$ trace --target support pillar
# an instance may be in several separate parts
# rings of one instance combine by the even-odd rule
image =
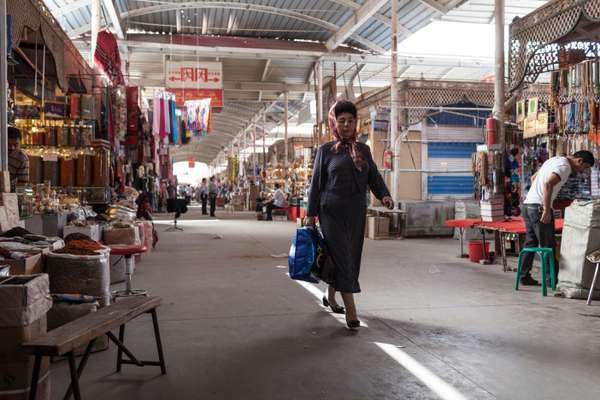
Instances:
[[[498,123],[498,127],[497,132],[499,136],[498,142],[503,153],[506,149],[504,118],[505,88],[504,76],[505,66],[504,38],[505,0],[495,0],[495,85],[494,89],[495,99],[493,114]]]
[[[97,44],[97,36],[99,31],[100,25],[100,0],[91,0],[91,16],[90,21],[91,41],[90,52],[89,63],[94,69],[95,63],[94,56]]]
[[[289,95],[287,91],[284,94],[284,147],[285,145],[284,154],[284,163],[285,175],[287,178],[287,171],[289,159],[288,160],[289,155],[288,144],[288,121],[289,117],[288,100]]]
[[[253,127],[253,152],[252,156],[253,174],[255,182],[256,184],[256,176],[257,178],[256,171],[257,162],[256,143],[257,129],[256,122]]]
[[[391,0],[391,26],[392,30],[391,43],[391,73],[390,92],[391,96],[390,113],[390,140],[389,145],[392,152],[392,164],[391,195],[395,201],[399,201],[399,169],[400,164],[399,155],[400,151],[398,129],[399,116],[398,115],[398,102],[399,98],[398,87],[398,0]]]
[[[319,145],[322,139],[323,133],[323,68],[322,61],[320,60],[315,64],[316,71],[317,91],[316,96],[317,118],[317,123],[318,129],[317,131],[318,135],[317,146]]]
[[[6,171],[8,168],[8,147],[7,126],[8,122],[7,115],[7,106],[8,102],[7,93],[8,89],[7,72],[7,25],[6,21],[7,17],[7,4],[6,0],[0,0],[0,53],[2,58],[0,64],[0,166],[2,171]]]

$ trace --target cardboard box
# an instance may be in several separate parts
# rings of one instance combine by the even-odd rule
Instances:
[[[0,395],[0,399],[15,400],[25,400],[29,399],[29,392],[33,370],[34,358],[29,356],[29,360],[17,362],[0,362]],[[36,400],[50,400],[50,390],[49,357],[44,357],[41,362],[40,375],[38,382],[38,388]]]
[[[385,217],[368,217],[368,226],[369,238],[374,240],[389,237],[389,227],[390,223],[389,218]]]
[[[98,241],[102,241],[102,231],[99,224],[92,225],[82,226],[84,227],[71,225],[64,226],[63,233],[63,237],[67,237],[69,235],[73,233],[78,233],[85,234],[93,240]]]
[[[0,231],[5,232],[15,227],[9,223],[8,217],[5,206],[0,206]]]
[[[23,353],[19,345],[44,334],[47,332],[47,320],[45,315],[43,317],[28,325],[13,327],[0,327],[0,363],[10,361],[27,361],[30,357]]]
[[[9,222],[15,226],[20,221],[19,212],[18,197],[16,193],[2,193],[2,203],[1,205],[5,207],[7,215]]]
[[[31,255],[24,259],[20,260],[1,260],[0,264],[10,266],[10,275],[28,275],[42,273],[43,271],[43,264],[42,253],[40,253]]]
[[[11,191],[11,186],[10,175],[9,171],[0,171],[0,191],[4,193],[10,193]]]

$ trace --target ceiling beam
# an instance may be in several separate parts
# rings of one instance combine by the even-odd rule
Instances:
[[[102,2],[114,29],[118,38],[123,40],[125,37],[124,33],[123,26],[120,15],[114,2],[114,0],[102,0]]]
[[[316,61],[320,59],[326,62],[349,62],[347,63],[390,65],[390,60],[388,56],[374,55],[355,53],[332,53],[299,49],[289,50],[262,48],[230,47],[220,46],[202,46],[174,44],[146,41],[154,35],[150,35],[146,40],[124,40],[119,43],[135,49],[139,49],[139,53],[153,53],[162,54],[167,50],[169,54],[184,55],[199,55],[203,57],[219,57],[225,59],[262,59],[266,57],[291,61],[300,61],[305,62],[309,60]],[[493,65],[493,58],[480,58],[421,56],[405,56],[399,55],[399,64],[438,66],[445,66],[450,64],[465,67],[477,67]]]
[[[439,14],[444,15],[448,13],[449,9],[445,6],[441,4],[436,0],[419,0],[420,2],[432,10]]]
[[[352,0],[329,0],[332,2],[340,5],[345,6],[355,11],[359,9],[361,6],[360,4],[356,3]],[[371,17],[376,20],[389,26],[391,26],[391,19],[385,15],[380,13],[376,13]],[[403,25],[399,24],[398,29],[408,36],[414,34],[410,29]]]
[[[44,2],[45,4],[50,10],[55,18],[57,19],[62,16],[64,16],[87,6],[91,5],[91,0],[75,0],[70,3],[63,6],[55,6],[48,2]]]
[[[367,0],[359,9],[355,10],[354,15],[349,18],[333,35],[326,43],[326,46],[330,51],[336,48],[352,35],[372,17],[388,0]]]
[[[271,64],[271,60],[270,58],[265,60],[265,64],[263,68],[263,70],[260,81],[265,81]]]

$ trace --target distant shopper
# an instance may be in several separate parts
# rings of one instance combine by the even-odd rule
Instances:
[[[27,185],[29,182],[29,159],[26,153],[21,148],[21,134],[20,130],[14,127],[8,127],[8,165],[10,176],[12,192],[15,190],[16,186],[23,185]]]
[[[275,192],[274,192],[271,200],[265,203],[267,212],[267,221],[272,221],[272,213],[273,209],[285,209],[287,205],[286,202],[286,196],[282,189],[280,183],[275,183]]]
[[[384,205],[392,210],[394,203],[373,159],[369,147],[357,141],[357,110],[353,103],[346,101],[339,101],[330,109],[329,124],[336,140],[325,144],[319,148],[314,163],[314,169],[310,189],[306,225],[314,227],[315,217],[319,217],[320,224],[335,271],[335,281],[333,286],[330,285],[323,299],[323,304],[330,307],[334,313],[345,313],[348,328],[356,328],[360,326],[355,305],[353,294],[362,291],[358,282],[362,253],[367,204],[367,189],[369,188]],[[340,292],[346,308],[339,306],[335,299],[335,291]]]
[[[215,217],[216,200],[217,198],[219,189],[215,181],[215,176],[211,176],[209,181],[208,188],[209,197],[210,209],[210,215],[211,217]]]
[[[563,157],[553,157],[544,162],[538,172],[533,176],[531,186],[522,207],[522,212],[526,227],[526,234],[525,247],[540,247],[555,248],[555,226],[552,205],[560,190],[567,181],[570,175],[574,173],[580,173],[590,169],[594,165],[595,161],[592,153],[588,151],[578,151],[571,156]],[[531,272],[534,255],[533,253],[525,253],[522,258],[522,266],[520,280],[521,285],[539,285],[538,281],[531,277]],[[558,274],[558,267],[555,272]]]
[[[168,183],[167,189],[168,199],[171,200],[177,199],[177,188],[171,180],[169,180]]]
[[[209,192],[207,180],[206,178],[203,178],[200,186],[198,190],[199,190],[199,199],[201,203],[202,207],[202,215],[208,215],[207,208],[207,204],[209,196]]]

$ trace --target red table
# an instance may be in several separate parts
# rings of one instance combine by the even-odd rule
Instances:
[[[485,254],[485,230],[489,230],[498,232],[500,236],[501,249],[501,254],[503,262],[503,268],[505,272],[507,269],[505,242],[506,236],[511,235],[517,236],[517,247],[519,242],[518,236],[526,234],[526,230],[525,223],[522,217],[514,217],[503,221],[484,221],[480,219],[447,220],[445,223],[448,227],[460,228],[460,235],[461,257],[464,257],[464,248],[463,237],[464,229],[471,228],[480,228],[483,234],[484,248],[484,256]],[[555,219],[555,231],[558,233],[562,232],[564,224],[564,219]]]

